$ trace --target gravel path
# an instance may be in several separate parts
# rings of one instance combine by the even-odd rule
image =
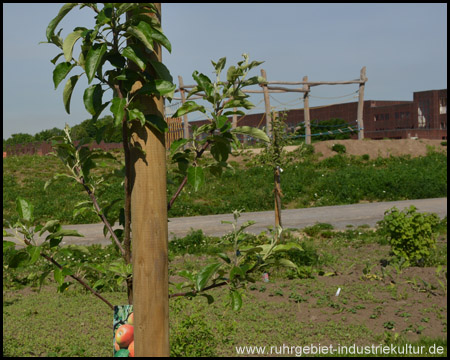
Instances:
[[[441,218],[447,216],[447,198],[428,199],[372,203],[299,209],[282,210],[282,223],[284,228],[294,228],[299,229],[319,223],[330,223],[337,229],[345,229],[347,225],[359,226],[366,224],[374,228],[377,221],[382,219],[385,211],[395,206],[401,210],[412,205],[416,206],[420,212],[434,212]],[[222,236],[232,229],[231,224],[222,224],[221,220],[233,221],[233,214],[221,214],[217,215],[198,216],[169,219],[169,240],[175,237],[182,237],[188,234],[191,229],[202,229],[205,234],[213,236]],[[82,245],[101,244],[106,245],[112,242],[103,236],[103,224],[92,224],[64,225],[63,228],[75,229],[85,237],[65,237],[62,244],[77,244]],[[254,212],[242,213],[239,219],[239,224],[249,220],[257,221],[247,229],[248,232],[258,234],[274,224],[274,211],[264,211],[262,212]],[[48,234],[44,233],[42,237],[38,238],[38,243],[42,242]],[[16,241],[8,236],[5,240]],[[117,224],[114,228],[118,228]]]

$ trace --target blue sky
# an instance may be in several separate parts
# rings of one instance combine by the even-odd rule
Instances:
[[[266,61],[259,67],[266,70],[268,80],[299,81],[306,75],[310,80],[325,81],[349,80],[359,78],[361,67],[366,66],[368,80],[365,90],[365,100],[412,100],[413,92],[426,90],[447,88],[447,4],[288,4],[266,3],[261,4],[217,3],[212,4],[162,3],[162,23],[164,32],[172,43],[172,53],[163,50],[163,60],[178,85],[177,75],[182,75],[185,84],[193,84],[192,72],[196,70],[212,77],[212,61],[227,56],[227,65],[232,65],[241,60],[244,52],[250,54],[250,60]],[[3,4],[3,139],[14,133],[25,132],[33,135],[42,130],[56,127],[63,128],[65,123],[73,126],[91,117],[83,106],[82,96],[88,82],[79,80],[72,97],[70,116],[65,112],[62,100],[62,92],[65,81],[55,91],[52,80],[53,64],[49,61],[60,52],[54,45],[37,43],[45,40],[45,31],[48,24],[56,15],[63,4],[48,3],[12,4]],[[309,106],[319,106],[340,102],[358,101],[351,94],[358,89],[357,85],[313,87]],[[77,26],[93,27],[94,22],[92,10],[75,8],[60,23],[63,39]],[[271,104],[279,110],[302,107],[299,93],[272,94]],[[258,106],[250,112],[264,112],[263,96],[258,94],[250,98]],[[201,118],[200,113],[194,113],[188,117],[192,120]],[[260,76],[259,68],[251,74]],[[110,113],[106,108],[102,116]]]

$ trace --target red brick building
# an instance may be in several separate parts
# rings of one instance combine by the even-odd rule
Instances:
[[[385,138],[398,139],[416,138],[435,139],[447,140],[447,89],[414,92],[413,101],[388,101],[368,100],[364,101],[363,119],[364,127],[364,138],[381,139]],[[310,115],[311,123],[318,123],[335,118],[343,119],[351,125],[356,126],[358,101],[334,105],[310,108]],[[290,131],[294,131],[295,127],[304,122],[304,109],[299,109],[287,110],[287,124]],[[265,124],[265,117],[264,113],[246,115],[243,119],[238,118],[238,126],[246,125],[262,128]],[[205,120],[189,122],[190,126],[194,125],[199,126],[206,123]],[[357,134],[352,136],[357,139]]]

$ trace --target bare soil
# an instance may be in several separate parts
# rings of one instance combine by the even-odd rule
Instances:
[[[330,140],[313,143],[316,154],[320,154],[319,161],[329,157],[335,156],[337,153],[331,149],[334,144],[341,144],[345,146],[347,155],[361,156],[367,153],[371,159],[379,157],[384,157],[406,155],[413,157],[424,156],[430,149],[441,152],[447,152],[447,147],[442,145],[442,140],[419,139],[415,140],[409,139],[405,139],[369,140],[371,139],[357,140],[350,139],[346,140]],[[298,146],[286,146],[285,150],[289,152],[298,148]],[[251,149],[247,151],[258,154],[262,149]],[[241,160],[241,156],[232,158],[238,162]]]

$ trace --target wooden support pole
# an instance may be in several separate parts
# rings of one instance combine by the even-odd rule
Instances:
[[[232,129],[235,129],[237,126],[237,114],[233,114],[232,121]],[[233,110],[234,111],[236,112],[237,110],[236,106]]]
[[[360,80],[362,81],[359,86],[359,93],[358,108],[357,112],[358,134],[358,140],[363,140],[364,138],[364,130],[363,117],[364,99],[364,95],[365,81],[367,81],[366,74],[366,68],[365,66],[361,69],[360,76]]]
[[[261,85],[263,89],[265,106],[266,122],[266,133],[270,138],[271,133],[270,128],[271,121],[271,117],[270,110],[271,112],[270,105],[270,100],[268,91],[267,86],[268,85],[265,84]],[[266,73],[264,69],[261,69],[261,75],[267,82],[267,78]]]
[[[186,90],[182,87],[184,86],[182,76],[178,76],[180,92],[181,96],[182,104],[183,106],[186,100],[185,91]],[[189,129],[188,118],[186,114],[184,116],[183,114],[184,132],[184,139],[188,139],[189,137]]]
[[[135,322],[134,329],[135,353],[136,357],[169,357],[169,351],[168,262],[168,229],[166,187],[166,162],[165,135],[150,126],[142,126],[139,121],[133,121],[131,128],[131,156],[132,174],[131,179],[132,193],[131,197],[133,266],[133,307]],[[144,114],[154,114],[164,118],[164,109],[163,98],[143,95],[139,97]],[[161,61],[161,47],[155,43],[155,53],[148,56],[155,60]],[[143,86],[139,81],[134,84],[132,91],[136,90]],[[156,3],[160,20],[161,3]],[[141,53],[147,53],[144,48]]]
[[[304,98],[304,111],[305,131],[305,143],[307,144],[311,144],[311,134],[310,121],[309,100],[309,87],[310,86],[305,83],[303,87],[305,91]],[[303,79],[304,83],[308,81],[308,77],[304,75]]]

